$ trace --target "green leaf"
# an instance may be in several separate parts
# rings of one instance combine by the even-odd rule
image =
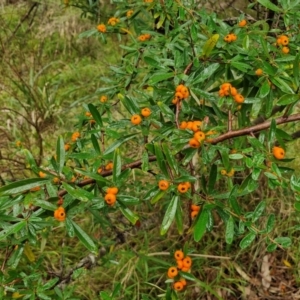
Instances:
[[[266,232],[268,233],[272,232],[273,228],[274,230],[275,220],[275,216],[274,214],[270,214],[267,221],[266,228]]]
[[[204,82],[204,81],[212,76],[218,69],[220,65],[219,63],[213,63],[211,64],[201,72],[201,74],[197,76],[197,77],[193,79],[191,83],[193,85]]]
[[[259,38],[259,40],[262,46],[264,53],[267,58],[270,58],[270,56],[266,41],[263,36],[260,35]],[[264,68],[263,68],[266,73],[270,75],[274,75],[276,73],[273,70],[273,68],[266,68],[264,63],[266,62],[263,62],[264,66]],[[269,65],[268,63],[267,67]]]
[[[294,94],[294,92],[292,88],[282,79],[278,77],[272,77],[270,78],[272,82],[272,83],[276,85],[279,89],[285,93],[292,94]]]
[[[57,141],[56,152],[57,161],[58,165],[58,170],[57,170],[59,174],[61,173],[65,162],[65,156],[64,141],[62,137],[60,136]]]
[[[267,8],[273,11],[277,12],[281,12],[281,9],[271,2],[272,1],[266,0],[257,0],[257,2],[258,2]]]
[[[117,184],[118,180],[119,175],[120,177],[122,165],[121,161],[120,150],[118,149],[116,149],[114,153],[113,164],[113,180],[114,184]]]
[[[13,250],[13,252],[8,261],[7,264],[10,268],[11,269],[13,270],[17,268],[20,261],[22,257],[24,249],[24,245],[18,245],[18,247]]]
[[[232,244],[234,236],[234,219],[230,216],[226,224],[225,239],[226,243],[228,244]]]
[[[78,187],[76,187],[76,189],[68,184],[64,182],[62,184],[65,189],[70,195],[76,199],[77,199],[81,201],[86,202],[93,199],[94,197],[93,193],[87,191]]]
[[[236,214],[241,215],[241,209],[237,201],[235,196],[231,195],[230,194],[229,201],[229,202],[233,210]]]
[[[269,130],[268,138],[268,142],[269,148],[274,141],[275,136],[276,138],[276,123],[275,119],[272,119],[271,124]]]
[[[57,209],[57,206],[48,201],[42,200],[35,200],[34,203],[34,205],[42,208],[46,210],[50,210],[53,211]]]
[[[149,156],[147,151],[145,149],[142,154],[142,165],[141,167],[142,171],[147,172],[149,169]]]
[[[214,34],[213,36],[206,41],[203,47],[203,50],[202,55],[205,57],[209,57],[210,54],[216,45],[218,41],[219,37],[219,34]]]
[[[259,90],[259,96],[260,98],[264,98],[269,94],[270,90],[270,86],[268,81],[266,79],[262,85]]]
[[[75,234],[85,247],[91,252],[97,254],[97,247],[89,235],[84,231],[83,231],[81,227],[72,220],[70,220],[73,226]]]
[[[249,72],[247,71],[253,68],[249,65],[248,64],[235,61],[231,61],[231,66],[245,73]]]
[[[107,183],[105,184],[110,184],[110,181],[106,179],[100,175],[96,174],[97,173],[88,172],[84,170],[75,168],[74,170],[78,173],[83,175],[89,178],[93,179],[97,181]]]
[[[253,223],[257,221],[264,211],[266,207],[266,203],[265,201],[261,201],[257,206],[254,211],[252,217],[252,221]]]
[[[26,221],[22,221],[18,223],[17,223],[7,227],[8,228],[3,229],[0,233],[0,241],[4,239],[8,236],[12,234],[14,234],[20,231],[27,223]]]
[[[31,179],[27,179],[15,182],[4,186],[0,188],[0,196],[8,195],[12,195],[18,193],[24,192],[36,187],[41,186],[47,183],[51,179],[45,178],[29,178]]]
[[[119,195],[118,193],[117,199],[125,205],[135,205],[139,203],[140,201],[140,199],[136,197],[127,195]]]
[[[242,159],[245,157],[243,155],[239,153],[234,153],[236,154],[229,154],[229,159],[236,160]]]
[[[67,233],[69,237],[74,237],[75,233],[73,225],[72,219],[68,217],[68,214],[67,217],[65,220],[65,224]]]
[[[300,201],[299,203],[298,201],[294,203],[294,207],[296,211],[300,212]]]
[[[254,233],[251,232],[247,234],[241,241],[239,245],[241,249],[244,249],[250,246],[250,245],[254,240],[256,236]]]
[[[208,185],[208,193],[210,194],[214,192],[215,190],[215,185],[217,177],[217,167],[214,163],[211,167],[209,178]]]
[[[174,73],[172,72],[170,73],[156,73],[150,78],[148,83],[150,84],[148,85],[155,85],[157,83],[168,79],[174,77]]]
[[[106,149],[103,155],[106,155],[112,152],[117,148],[123,144],[124,143],[134,138],[137,134],[138,133],[133,133],[135,134],[130,134],[123,137],[117,140]]]
[[[277,245],[275,244],[269,244],[267,247],[267,252],[272,252],[276,250],[277,249]]]
[[[183,233],[183,220],[182,209],[179,201],[178,206],[176,210],[175,219],[177,227],[177,228],[179,235],[182,235]]]
[[[126,96],[124,97],[123,95],[119,94],[118,95],[118,96],[124,106],[131,115],[138,114],[140,111],[140,109],[138,105],[134,99],[134,98]]]
[[[179,173],[179,169],[177,161],[176,162],[175,157],[171,152],[170,147],[171,146],[166,143],[162,143],[162,145],[163,153],[167,160],[169,166],[175,171],[176,175],[180,174]]]
[[[300,70],[299,66],[300,62],[300,53],[298,53],[295,58],[295,60],[293,66],[293,78],[295,86],[299,86],[299,78]]]
[[[93,118],[96,122],[102,129],[103,125],[103,124],[101,116],[99,112],[96,107],[92,104],[91,103],[89,104],[88,105],[89,110],[93,117]]]
[[[113,300],[113,298],[111,298],[107,292],[103,291],[102,292],[101,290],[100,295],[101,300]]]
[[[226,170],[228,170],[230,168],[229,157],[228,153],[228,149],[221,149],[220,152],[223,164]]]
[[[99,156],[101,153],[101,151],[99,145],[98,140],[94,134],[91,134],[91,140],[95,151]]]
[[[122,213],[125,217],[131,224],[135,225],[136,223],[139,219],[139,217],[128,208],[122,205],[121,204],[120,209]]]
[[[153,196],[153,197],[150,202],[152,204],[154,204],[160,200],[166,193],[166,191],[164,191],[158,190],[156,194],[154,195]]]
[[[281,96],[277,103],[277,105],[284,106],[295,102],[299,100],[300,96],[299,94],[286,94],[282,96]]]
[[[199,242],[205,233],[206,231],[206,227],[209,220],[209,215],[207,209],[203,208],[200,213],[200,215],[196,221],[196,223],[194,227],[194,240],[197,242]]]
[[[169,178],[169,176],[166,165],[165,160],[160,144],[156,143],[154,143],[155,154],[157,158],[157,163],[161,171],[166,177],[167,178]]]
[[[290,238],[288,237],[278,237],[274,239],[274,241],[281,245],[283,248],[287,248],[291,246],[292,242]]]
[[[160,234],[163,235],[167,232],[173,221],[175,216],[179,199],[179,196],[175,195],[174,195],[170,201],[164,217],[162,222],[160,230]]]
[[[25,149],[22,150],[22,151],[25,155],[26,156],[26,160],[29,164],[31,169],[35,172],[37,172],[38,168],[35,160],[33,156],[29,150]]]
[[[291,188],[295,191],[300,193],[300,179],[299,179],[294,175],[292,175],[290,179]]]

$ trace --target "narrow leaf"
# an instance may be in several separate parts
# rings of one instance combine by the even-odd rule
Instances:
[[[117,140],[112,144],[108,147],[104,153],[104,155],[106,155],[112,152],[117,148],[123,144],[124,143],[134,138],[137,134],[138,133],[134,133],[134,134],[127,135]]]
[[[118,178],[120,176],[121,172],[121,168],[122,166],[121,161],[120,150],[118,149],[116,149],[114,153],[113,164],[113,180],[114,184],[117,184]]]
[[[233,242],[234,234],[234,219],[230,216],[226,224],[225,240],[227,244],[231,244]]]
[[[93,117],[93,118],[97,123],[100,127],[103,127],[103,124],[101,116],[99,112],[96,107],[92,104],[91,103],[89,104],[88,105],[89,110]]]
[[[100,155],[101,153],[101,151],[99,145],[98,140],[94,134],[92,134],[91,137],[91,139],[95,152]]]
[[[57,141],[56,152],[56,158],[58,169],[59,170],[57,170],[59,174],[61,173],[65,162],[65,154],[64,141],[62,137],[60,136]]]
[[[197,242],[199,242],[205,233],[206,232],[206,228],[209,218],[209,217],[208,213],[206,209],[202,209],[202,210],[200,213],[200,215],[197,220],[194,229],[194,240]]]
[[[177,205],[179,200],[179,196],[176,195],[172,197],[171,201],[170,201],[164,217],[162,222],[160,230],[160,234],[163,235],[167,232],[173,221],[176,213]]]
[[[139,219],[139,217],[128,208],[124,206],[120,206],[120,209],[122,213],[125,217],[125,218],[131,222],[131,224],[135,225],[136,223]]]
[[[241,240],[240,244],[239,244],[241,249],[244,249],[250,246],[250,245],[254,240],[256,236],[254,233],[251,232],[249,233]]]

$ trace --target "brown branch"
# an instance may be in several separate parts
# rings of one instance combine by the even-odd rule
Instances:
[[[238,130],[227,132],[215,138],[211,141],[211,144],[216,144],[232,138],[241,136],[246,135],[257,132],[267,129],[271,126],[271,120],[263,123],[252,126]],[[294,114],[287,117],[280,117],[276,119],[275,120],[277,125],[292,122],[299,120],[300,120],[300,114]]]

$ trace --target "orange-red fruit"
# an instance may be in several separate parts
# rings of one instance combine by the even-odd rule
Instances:
[[[167,180],[160,180],[158,184],[160,190],[164,191],[168,189],[170,184],[169,183]]]
[[[202,122],[200,121],[193,121],[192,131],[196,132],[199,131],[202,124]]]
[[[183,260],[183,267],[186,268],[190,268],[192,265],[192,261],[190,257],[188,256],[186,256]]]
[[[109,193],[107,194],[106,194],[104,198],[107,204],[113,206],[116,201],[116,195],[114,194]]]
[[[190,147],[195,148],[199,148],[201,144],[200,143],[197,139],[193,138],[189,140],[189,143]]]
[[[65,221],[66,216],[65,209],[61,206],[57,208],[54,212],[54,218],[58,220],[59,221]]]
[[[259,68],[255,71],[255,73],[257,76],[261,76],[263,74],[263,70]]]
[[[186,121],[182,121],[180,124],[179,128],[182,129],[186,129],[187,127],[187,122]]]
[[[177,188],[180,193],[186,193],[187,192],[189,188],[186,184],[187,183],[181,183],[179,184],[178,184]]]
[[[204,139],[205,141],[206,136],[204,132],[200,131],[197,131],[196,133],[195,131],[194,138],[201,143]]]
[[[38,173],[40,178],[44,178],[48,175],[47,174],[41,171]]]
[[[247,21],[244,19],[239,22],[239,27],[245,27],[247,25]]]
[[[235,96],[234,97],[235,102],[239,103],[243,103],[245,101],[244,97],[240,94],[238,94]]]
[[[194,211],[195,211],[199,212],[200,210],[200,206],[193,204],[191,206],[191,210]]]
[[[283,148],[275,146],[276,147],[273,147],[272,151],[273,155],[276,159],[280,160],[284,159],[285,155],[285,150]]]
[[[139,125],[142,121],[142,119],[140,115],[136,114],[137,115],[133,115],[131,118],[131,123],[135,125]]]
[[[177,264],[177,268],[180,269],[182,269],[183,265],[183,260],[178,259],[177,261],[176,259]]]
[[[199,212],[197,211],[191,211],[191,218],[193,219],[197,216]]]
[[[174,254],[174,258],[177,260],[183,260],[184,256],[184,255],[183,251],[179,250],[176,250]]]
[[[70,144],[65,144],[64,147],[65,151],[68,151],[70,148],[71,147]]]
[[[113,164],[114,163],[110,162],[105,166],[105,170],[112,170],[113,168]]]
[[[141,110],[141,114],[143,117],[147,117],[151,115],[151,110],[148,108],[144,108]]]
[[[117,195],[119,190],[118,189],[117,187],[109,187],[107,190],[107,194],[112,194]]]
[[[187,284],[186,279],[182,278],[179,280],[183,285],[184,286],[188,285]]]
[[[171,267],[168,269],[167,276],[172,279],[173,278],[177,276],[178,274],[178,272],[177,267]]]
[[[182,291],[184,287],[183,283],[180,281],[178,281],[174,283],[173,286],[174,290],[178,291]]]
[[[289,48],[285,46],[286,47],[282,47],[282,51],[284,54],[288,54],[290,50]]]

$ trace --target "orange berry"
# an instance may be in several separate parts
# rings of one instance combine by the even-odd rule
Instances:
[[[205,141],[206,136],[204,132],[200,131],[198,131],[194,133],[194,137],[197,141],[201,143],[204,139]]]
[[[60,182],[60,179],[58,177],[54,177],[53,179],[53,183],[56,184]]]
[[[184,182],[184,183],[187,187],[188,189],[191,188],[191,183],[189,182]]]
[[[289,44],[289,38],[287,36],[283,35],[279,37],[281,42],[281,45],[285,46]]]
[[[185,184],[187,183],[182,183],[178,184],[177,188],[180,193],[186,193],[188,190],[189,189],[187,185]]]
[[[181,90],[181,94],[183,95],[183,98],[188,98],[189,97],[189,93],[188,88],[184,86]]]
[[[178,271],[176,267],[171,267],[168,269],[167,276],[172,279],[173,278],[177,276],[178,275]]]
[[[228,89],[232,87],[232,85],[230,83],[227,82],[223,83],[220,87],[220,89],[224,89],[222,90],[227,89]]]
[[[232,38],[230,34],[229,34],[225,36],[224,39],[225,42],[230,43],[232,40]]]
[[[234,97],[235,102],[239,103],[243,103],[245,99],[244,98],[241,94],[238,94],[235,96]]]
[[[178,260],[176,261],[177,263],[177,267],[178,269],[182,269],[183,265],[183,260]]]
[[[199,141],[195,138],[191,138],[189,141],[189,143],[190,147],[195,148],[199,148],[201,145]]]
[[[224,97],[225,95],[225,93],[223,89],[221,89],[221,91],[220,89],[218,93],[220,97]]]
[[[183,251],[179,250],[176,250],[174,254],[174,258],[177,260],[183,260],[184,256],[184,255]]]
[[[199,212],[200,210],[200,206],[198,205],[192,204],[191,206],[191,210],[194,211],[195,211]]]
[[[285,46],[285,47],[282,48],[282,51],[284,54],[288,54],[290,50],[289,48]]]
[[[194,125],[193,121],[188,121],[187,124],[186,129],[192,130],[192,129]]]
[[[139,125],[142,121],[142,120],[141,116],[136,114],[137,115],[133,115],[131,118],[131,123],[135,125]]]
[[[65,209],[61,206],[57,208],[54,212],[54,218],[58,220],[59,221],[65,221],[66,216]]]
[[[284,159],[285,155],[285,150],[283,148],[275,146],[276,147],[273,147],[272,151],[273,155],[276,159],[280,160]]]
[[[183,283],[180,281],[178,281],[174,283],[173,286],[174,290],[178,291],[182,291],[184,287]]]
[[[233,41],[237,40],[237,36],[235,34],[231,33],[230,35],[231,37],[232,42]]]
[[[185,86],[182,84],[178,85],[176,88],[176,92],[181,92],[181,91]]]
[[[113,164],[114,163],[110,162],[105,166],[105,170],[112,170],[113,168]]]
[[[240,26],[238,27],[245,27],[247,25],[247,21],[244,19],[240,21],[238,25]]]
[[[102,33],[105,33],[106,31],[106,26],[104,24],[100,24],[97,26],[97,30]]]
[[[191,218],[193,219],[197,216],[199,212],[197,211],[191,211]]]
[[[223,168],[220,172],[222,176],[223,174],[223,176],[227,175],[227,171],[224,169]]]
[[[183,260],[183,267],[186,268],[191,268],[192,264],[192,261],[190,257],[188,256],[186,256]]]
[[[48,175],[47,174],[41,171],[38,173],[39,177],[44,178]]]
[[[226,175],[229,177],[232,177],[234,175],[235,171],[233,168],[228,172],[227,173]]]
[[[89,112],[87,112],[86,111],[85,116],[90,117],[93,115]]]
[[[236,88],[232,87],[231,86],[230,91],[231,96],[236,96],[238,93]]]
[[[259,68],[255,71],[255,73],[257,76],[261,76],[263,74],[263,70]]]
[[[133,10],[130,10],[126,12],[127,19],[128,17],[129,19],[134,12]]]
[[[108,21],[108,25],[114,26],[121,21],[119,19],[115,17],[111,17]]]
[[[177,98],[173,98],[175,99],[172,99],[172,104],[176,105],[179,101]]]
[[[80,133],[78,132],[74,132],[71,137],[71,139],[74,143],[80,136]]]
[[[148,108],[144,108],[141,110],[141,114],[143,117],[147,117],[151,115],[151,110]]]
[[[182,267],[181,271],[184,272],[189,272],[190,270],[190,268],[186,267]]]
[[[19,147],[22,145],[21,141],[16,141],[16,146]]]
[[[31,192],[38,191],[41,189],[40,186],[35,187],[30,189]]]
[[[214,130],[211,130],[205,133],[206,136],[212,135],[216,135],[218,132]]]
[[[146,40],[146,38],[144,34],[143,34],[139,36],[138,39],[138,40],[142,42]]]
[[[182,286],[185,286],[187,285],[186,279],[182,278],[181,277],[179,281],[184,285]]]
[[[202,122],[200,121],[193,121],[193,125],[192,129],[195,133],[196,131],[197,133],[198,129],[199,131],[202,124]]]
[[[65,151],[68,151],[70,148],[71,147],[70,144],[65,144],[64,147]]]
[[[178,101],[183,99],[184,98],[182,92],[176,92],[175,95],[175,99],[179,100]]]
[[[101,103],[103,103],[107,102],[108,98],[107,96],[103,95],[102,95],[99,100],[100,100]]]
[[[107,194],[112,194],[117,195],[119,190],[118,189],[117,187],[111,187],[107,189]]]
[[[179,128],[182,129],[186,129],[187,127],[187,122],[186,121],[182,121],[180,124]]]
[[[115,201],[116,203],[116,195],[109,193],[107,194],[106,194],[104,198],[107,204],[111,206],[114,205]]]
[[[164,191],[168,189],[170,184],[169,183],[167,180],[160,180],[158,184],[160,190]]]
[[[100,166],[97,170],[97,172],[99,175],[102,171],[102,168]]]

